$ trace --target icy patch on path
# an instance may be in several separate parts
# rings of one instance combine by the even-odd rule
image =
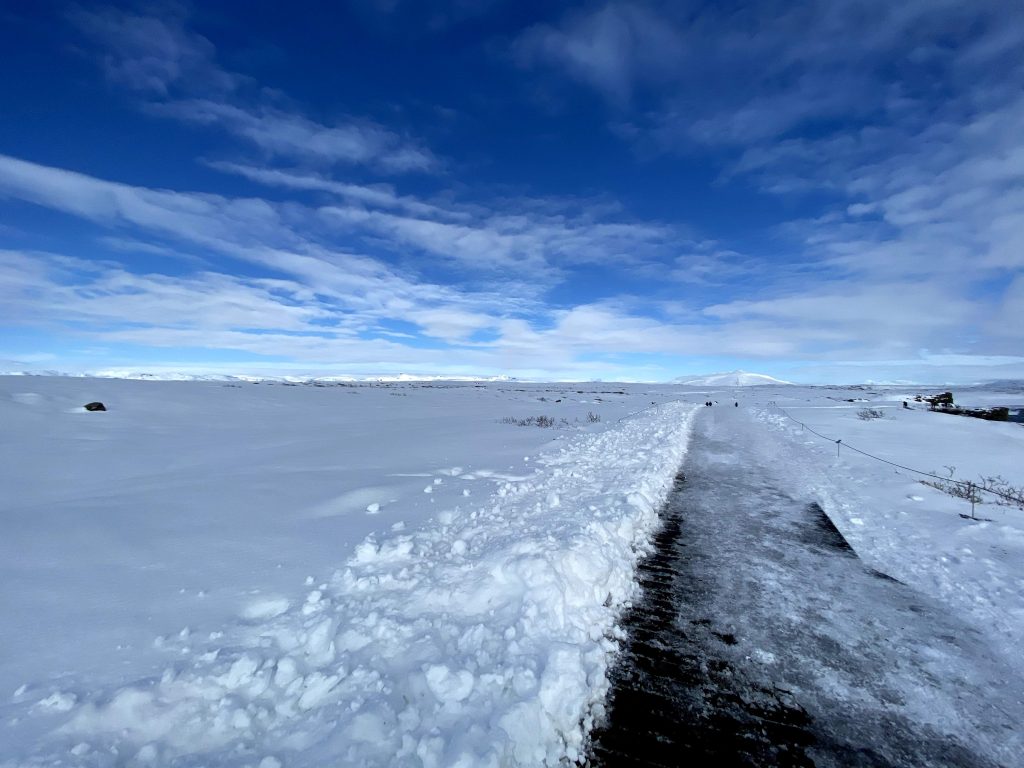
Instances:
[[[169,668],[161,679],[97,695],[80,696],[63,725],[29,764],[51,765],[73,752],[80,765],[209,761],[222,765],[328,765],[466,766],[549,765],[576,759],[608,688],[606,674],[615,643],[607,638],[624,602],[634,595],[633,571],[657,522],[657,513],[685,453],[694,406],[670,402],[598,433],[581,435],[534,461],[535,476],[500,482],[492,498],[439,513],[435,525],[413,534],[363,541],[345,567],[324,584],[310,584],[306,599],[248,628],[233,647],[194,649],[181,667]]]

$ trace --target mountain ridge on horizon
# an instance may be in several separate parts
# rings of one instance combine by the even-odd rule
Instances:
[[[555,379],[512,376],[505,374],[487,375],[471,374],[407,373],[328,373],[298,372],[254,373],[211,371],[193,372],[184,367],[180,369],[113,368],[73,371],[36,367],[24,361],[0,358],[0,376],[43,376],[85,378],[101,378],[164,381],[209,381],[234,382],[257,381],[302,382],[345,382],[358,383],[385,382],[393,383],[439,381],[549,383],[585,383],[661,384],[687,386],[711,386],[744,387],[772,385],[777,386],[855,386],[954,387],[1005,386],[1024,387],[1024,379],[997,379],[966,382],[930,382],[903,380],[866,380],[840,383],[800,383],[783,380],[771,375],[738,370],[700,375],[680,376],[665,380]]]

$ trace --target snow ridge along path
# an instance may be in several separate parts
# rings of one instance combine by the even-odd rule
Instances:
[[[618,644],[612,638],[623,604],[635,596],[634,570],[658,524],[658,513],[685,454],[695,406],[672,401],[632,416],[598,433],[578,435],[539,457],[533,476],[505,480],[490,499],[441,512],[432,525],[416,532],[363,541],[344,567],[325,583],[308,582],[304,603],[279,602],[251,614],[249,623],[203,639],[178,637],[182,662],[167,668],[160,678],[109,691],[67,691],[51,710],[35,715],[55,718],[51,737],[35,752],[4,765],[206,765],[272,768],[327,765],[454,766],[554,765],[580,758],[587,734],[601,713],[608,686],[607,671]]]

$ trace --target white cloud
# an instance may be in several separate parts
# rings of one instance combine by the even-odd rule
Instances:
[[[476,332],[494,327],[498,321],[493,317],[477,312],[470,312],[450,307],[433,308],[412,310],[407,318],[421,327],[426,335],[454,343],[464,343]]]
[[[987,332],[998,338],[1010,340],[1019,349],[1020,344],[1024,339],[1024,274],[1018,274],[1006,287],[996,311],[992,313],[987,324]]]
[[[550,66],[606,95],[617,109],[612,119],[622,139],[670,151],[739,154],[720,180],[731,184],[744,175],[770,194],[793,195],[805,211],[814,192],[827,191],[818,214],[774,228],[780,264],[728,254],[728,248],[691,248],[679,258],[673,277],[683,285],[715,286],[719,277],[741,281],[725,293],[732,298],[703,308],[705,319],[751,339],[790,341],[794,357],[818,352],[831,359],[919,359],[919,348],[945,349],[971,357],[976,371],[990,355],[1006,354],[1024,315],[1019,285],[1024,264],[1024,103],[1018,87],[1024,75],[1024,28],[1015,9],[999,0],[982,0],[969,6],[950,1],[818,0],[799,4],[764,2],[726,10],[716,4],[609,2],[525,33],[518,43],[521,63]],[[653,22],[621,25],[616,35],[601,35],[605,21],[637,12]],[[646,89],[642,107],[623,115],[627,95]]]
[[[153,274],[134,274],[115,265],[38,253],[7,252],[2,252],[6,267],[1,284],[9,311],[22,322],[31,318],[42,320],[57,318],[66,323],[90,323],[100,328],[126,324],[192,329],[208,332],[233,329],[292,331],[309,331],[319,328],[319,321],[342,320],[344,316],[317,301],[313,292],[294,281],[240,278],[212,272],[203,272],[181,277]],[[333,327],[335,334],[345,331]]]
[[[187,29],[182,13],[175,13],[174,6],[167,6],[160,17],[135,14],[113,8],[75,9],[69,16],[72,22],[103,48],[102,63],[107,76],[113,82],[144,93],[166,96],[174,90],[230,92],[241,83],[241,77],[221,70],[215,63],[215,49],[208,39]]]
[[[467,292],[427,282],[400,273],[378,260],[314,241],[294,228],[300,225],[306,233],[314,230],[315,211],[292,204],[272,204],[262,200],[229,198],[135,187],[0,156],[0,196],[16,197],[110,227],[138,232],[134,239],[156,236],[254,264],[274,273],[283,273],[309,290],[332,300],[349,312],[358,312],[365,322],[397,314],[400,320],[408,310],[453,305],[471,313],[483,307],[515,308],[524,302],[507,293]]]
[[[362,185],[343,182],[312,173],[281,169],[266,168],[224,161],[206,161],[207,165],[219,171],[238,175],[261,184],[289,189],[330,193],[351,202],[379,208],[400,209],[418,216],[460,220],[468,219],[469,215],[420,201],[411,197],[398,195],[392,186],[386,184]]]
[[[1024,196],[1024,155],[1020,138],[1024,101],[1007,84],[1019,83],[1021,30],[999,23],[1002,5],[984,0],[970,7],[944,0],[749,4],[726,14],[718,4],[611,1],[526,30],[513,47],[521,65],[557,68],[610,99],[622,136],[685,151],[701,145],[741,155],[723,181],[745,176],[772,193],[826,189],[837,202],[814,219],[792,222],[781,231],[798,244],[780,264],[738,253],[725,243],[695,238],[678,226],[632,219],[608,200],[506,198],[460,202],[453,196],[412,197],[389,185],[347,183],[328,175],[344,165],[382,173],[437,170],[441,161],[402,131],[360,118],[317,120],[217,64],[216,50],[177,13],[156,17],[113,10],[77,11],[71,17],[102,49],[102,65],[110,81],[137,94],[148,113],[225,132],[258,157],[250,161],[205,161],[213,168],[299,195],[287,202],[133,186],[0,155],[0,194],[67,213],[103,228],[109,263],[17,251],[0,252],[0,310],[9,322],[82,334],[91,342],[232,350],[365,371],[411,366],[442,370],[608,376],[622,358],[651,371],[654,359],[729,355],[761,359],[819,360],[842,368],[853,358],[909,367],[1012,366],[1024,311]],[[141,265],[141,256],[159,256],[169,275]],[[817,138],[781,139],[808,123]],[[559,288],[558,306],[544,303]]]
[[[410,246],[469,270],[483,272],[504,271],[534,283],[533,291],[538,292],[537,284],[544,279],[549,287],[567,278],[566,269],[586,264],[640,271],[646,265],[667,261],[673,253],[679,234],[677,229],[663,224],[628,220],[609,220],[600,216],[600,211],[558,212],[557,201],[544,205],[535,200],[495,200],[495,209],[483,204],[413,207],[407,200],[400,204],[409,214],[372,210],[362,206],[325,206],[319,212],[341,231],[367,231],[381,236],[399,250],[408,251]]]
[[[789,180],[799,173],[799,185],[805,189],[821,187],[843,195],[849,202],[818,218],[789,224],[787,233],[802,240],[807,256],[846,275],[873,275],[878,279],[956,280],[963,296],[972,293],[983,303],[993,289],[973,288],[994,281],[1007,281],[1024,266],[1024,143],[1015,129],[1024,119],[1024,97],[979,112],[967,121],[945,120],[916,130],[911,126],[893,126],[883,131],[873,130],[861,140],[791,140],[773,149],[765,148],[741,161],[743,172],[752,173],[767,189],[787,191],[797,186]],[[798,153],[814,161],[793,166],[789,158]],[[877,145],[889,147],[889,154],[877,156]]]
[[[303,116],[267,106],[252,109],[206,99],[187,99],[148,105],[147,110],[151,113],[193,123],[218,127],[251,143],[272,156],[308,161],[319,164],[349,163],[373,166],[386,172],[432,171],[438,164],[436,158],[426,149],[413,145],[396,134],[370,121],[354,121],[330,126],[319,123]]]
[[[844,351],[885,365],[914,352],[905,341],[923,319],[918,307],[893,306],[897,286],[875,297],[875,311],[856,297],[803,297],[709,307],[704,318],[668,322],[634,314],[626,305],[612,301],[552,312],[550,326],[541,329],[522,318],[504,317],[458,304],[427,306],[397,296],[383,312],[367,306],[348,306],[297,281],[234,277],[209,271],[180,276],[131,273],[114,263],[98,263],[49,254],[0,252],[0,296],[9,324],[70,324],[94,346],[127,343],[169,348],[188,347],[276,356],[311,366],[332,366],[343,359],[347,370],[367,372],[405,369],[577,377],[627,375],[631,364],[615,364],[615,355],[683,360],[690,356],[731,355],[769,360],[787,357],[847,365]],[[366,338],[362,332],[375,329],[381,319],[416,323],[429,335],[457,346],[426,350],[396,338]],[[1009,357],[945,353],[945,357],[924,353],[916,356],[922,367],[995,366],[1014,363]],[[952,319],[934,323],[941,330],[955,323],[970,308],[957,305]],[[477,330],[494,330],[494,341],[466,343]],[[920,298],[922,304],[940,298],[932,295]],[[824,352],[812,352],[818,343],[825,344]]]
[[[80,30],[100,47],[104,70],[111,81],[138,92],[145,97],[144,108],[151,114],[220,129],[256,146],[269,156],[329,165],[340,163],[365,165],[386,173],[427,172],[438,169],[439,161],[428,149],[368,119],[353,119],[328,125],[271,103],[262,90],[247,99],[243,93],[254,88],[246,77],[223,69],[216,61],[216,50],[209,40],[187,28],[185,15],[166,8],[161,16],[135,14],[110,8],[94,10],[77,10],[69,15]]]
[[[362,198],[359,204],[331,205],[316,209],[296,203],[273,203],[257,198],[236,198],[132,186],[0,155],[0,195],[18,198],[110,226],[135,226],[167,238],[209,248],[230,256],[288,272],[331,288],[359,291],[380,280],[398,281],[395,271],[378,260],[355,254],[349,250],[311,240],[314,234],[334,235],[339,232],[373,239],[391,251],[408,252],[411,246],[478,272],[507,271],[507,278],[498,287],[506,301],[532,294],[553,286],[566,267],[582,264],[601,264],[623,269],[669,254],[676,231],[663,225],[625,221],[605,221],[586,210],[575,214],[533,211],[536,201],[523,201],[519,211],[498,212],[479,205],[453,206],[443,209],[376,190],[387,205],[398,205],[410,212],[402,215],[370,208],[370,189],[344,190]],[[417,283],[416,290],[443,292]],[[411,215],[412,211],[445,220]]]
[[[682,41],[673,28],[643,5],[612,2],[592,12],[570,14],[561,28],[544,24],[531,27],[520,36],[514,47],[517,58],[523,65],[551,64],[565,68],[570,75],[601,91],[616,102],[623,103],[628,101],[637,81],[657,76],[672,68],[680,58]]]
[[[906,357],[922,346],[966,353],[983,318],[954,282],[906,282],[865,274],[840,286],[803,282],[786,291],[764,284],[764,266],[709,243],[698,243],[687,279],[702,287],[712,284],[716,269],[752,281],[750,287],[732,286],[733,301],[713,303],[696,293],[689,307],[678,302],[668,311],[642,297],[615,297],[614,281],[605,289],[608,298],[559,309],[547,308],[521,271],[481,292],[426,282],[377,260],[331,244],[330,231],[317,229],[324,211],[300,205],[135,187],[0,156],[0,194],[38,203],[128,233],[133,242],[156,236],[155,248],[174,241],[255,264],[281,278],[234,278],[211,269],[180,275],[139,274],[120,265],[29,254],[1,259],[0,286],[12,323],[85,324],[93,342],[232,349],[321,365],[343,358],[362,371],[395,365],[449,366],[451,359],[478,372],[547,370],[550,375],[607,375],[615,364],[594,359],[611,356],[673,358],[731,355],[759,359],[888,360]],[[412,216],[415,201],[383,188],[381,202],[403,213],[375,210],[366,202],[329,208],[356,230],[391,239],[392,246],[415,245],[457,260],[505,258],[508,265],[530,265],[534,257],[540,270],[595,262],[614,263],[620,248],[664,247],[674,232],[659,225],[601,221],[592,213],[539,212],[535,201],[522,201],[519,212],[497,212],[478,205],[444,209],[468,223],[439,222]],[[454,347],[443,350],[421,350],[414,339],[394,336],[391,321],[405,322]],[[1015,312],[1018,290],[1006,293],[1006,313]],[[493,332],[492,341],[469,341],[482,330]],[[977,355],[998,353],[973,345]]]
[[[611,2],[568,13],[557,23],[539,25],[526,30],[512,47],[521,64],[534,67],[548,66],[606,95],[617,107],[625,106],[631,93],[644,89],[650,97],[620,135],[657,140],[666,148],[693,148],[693,144],[742,145],[777,139],[801,124],[812,123],[820,133],[824,121],[862,120],[874,125],[918,116],[927,121],[927,112],[954,92],[967,92],[980,107],[983,93],[992,105],[1013,95],[1021,62],[1022,31],[1015,7],[1000,0],[980,0],[967,6],[952,0],[911,0],[897,4],[881,0],[815,0],[803,3],[757,2],[737,6],[692,2]]]

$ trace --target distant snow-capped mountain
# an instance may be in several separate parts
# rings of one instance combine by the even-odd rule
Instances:
[[[739,370],[725,373],[719,373],[698,377],[682,377],[675,379],[673,383],[690,386],[731,386],[742,387],[768,385],[789,385],[793,383],[762,374],[746,372]]]
[[[129,369],[107,369],[84,372],[67,372],[55,370],[26,370],[17,368],[21,364],[12,364],[6,371],[0,366],[0,376],[45,376],[124,379],[162,381],[197,381],[231,383],[237,382],[300,383],[313,383],[440,382],[512,382],[518,379],[505,375],[481,376],[446,374],[393,374],[323,375],[261,375],[206,373],[192,373],[169,370],[145,371]]]

